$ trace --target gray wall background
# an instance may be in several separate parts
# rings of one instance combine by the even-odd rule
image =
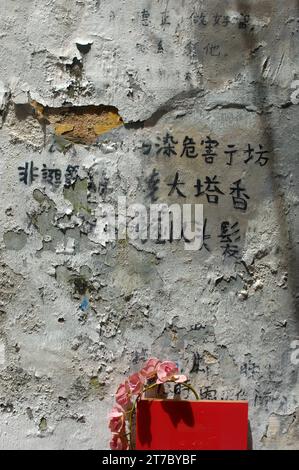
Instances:
[[[138,369],[150,355],[176,360],[205,399],[248,399],[254,448],[298,448],[298,361],[291,361],[292,345],[298,338],[298,249],[298,94],[299,67],[298,62],[299,6],[296,0],[281,1],[105,0],[0,0],[0,126],[0,210],[1,220],[0,257],[0,448],[107,449],[108,445],[107,415],[117,386],[124,376]],[[203,203],[206,222],[205,244],[200,251],[185,251],[183,241],[161,243],[124,240],[104,244],[100,242],[98,203],[104,201],[116,206],[118,196],[126,196],[129,202]],[[29,105],[34,100],[51,112],[65,106],[73,106],[86,133],[87,114],[100,105],[114,106],[126,124],[89,141],[69,144],[68,135],[57,136],[53,127]],[[248,197],[246,211],[234,208],[230,186],[239,179]],[[221,243],[221,224],[226,221],[234,229],[229,257]],[[213,163],[206,163],[204,153],[207,136],[218,142]],[[185,136],[195,140],[197,158],[181,155]],[[169,190],[178,171],[184,198]],[[217,180],[220,193],[207,191],[206,176]],[[47,169],[61,169],[61,181],[54,185]],[[168,156],[163,139],[168,133],[176,143]],[[228,145],[235,145],[232,164],[228,165]],[[78,167],[70,180],[64,180],[70,165]],[[204,194],[195,197],[197,179]],[[267,150],[266,160],[258,160],[260,150]],[[208,200],[208,194],[218,196],[218,205]],[[246,164],[248,144],[254,149]]]

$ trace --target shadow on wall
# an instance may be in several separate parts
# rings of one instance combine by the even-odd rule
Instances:
[[[299,253],[299,249],[292,233],[290,223],[287,214],[287,205],[284,196],[282,187],[277,176],[276,168],[278,168],[278,157],[275,153],[275,142],[270,113],[265,110],[268,104],[268,84],[263,82],[262,72],[264,64],[262,56],[260,60],[256,59],[251,61],[252,78],[254,81],[254,89],[253,104],[262,111],[260,115],[260,126],[264,133],[265,140],[268,146],[272,151],[273,159],[269,159],[269,166],[276,213],[276,217],[279,222],[279,231],[281,243],[280,247],[285,269],[288,273],[288,283],[292,299],[294,315],[296,320],[297,331],[299,334],[299,323],[298,319],[299,303],[299,271],[298,267]],[[242,37],[247,50],[255,50],[258,46],[258,40],[254,30],[244,29]],[[241,13],[251,13],[252,5],[250,0],[236,0],[237,9]],[[297,0],[297,7],[299,13],[299,0]]]

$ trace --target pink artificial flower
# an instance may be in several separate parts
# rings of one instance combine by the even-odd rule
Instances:
[[[177,365],[173,362],[169,361],[165,361],[161,363],[160,363],[157,368],[157,377],[158,375],[157,383],[163,383],[167,381],[172,379],[175,374],[176,376],[178,372],[178,368]]]
[[[157,383],[164,383],[171,380],[175,381],[177,383],[182,383],[186,381],[187,381],[187,377],[183,375],[179,375],[178,373],[178,369],[177,365],[173,362],[169,361],[165,361],[161,363],[160,363],[157,368]]]
[[[128,381],[126,381],[118,387],[115,397],[116,397],[116,403],[121,406],[124,410],[131,406],[130,394],[131,394],[129,385]]]
[[[139,373],[147,379],[149,379],[155,377],[157,374],[157,369],[158,365],[162,362],[155,358],[149,358],[142,370]]]
[[[138,373],[136,373],[128,377],[128,382],[131,394],[134,395],[138,395],[142,390],[144,382],[144,378]]]
[[[114,406],[109,414],[108,418],[109,420],[109,427],[112,433],[118,433],[122,431],[124,427],[125,420],[124,411],[119,405],[115,405],[117,406]]]
[[[129,444],[128,446],[128,442],[125,436],[120,434],[117,434],[113,433],[110,442],[110,449],[113,450],[128,450]]]
[[[183,383],[187,381],[189,379],[184,375],[175,375],[174,374],[173,379],[176,383]]]

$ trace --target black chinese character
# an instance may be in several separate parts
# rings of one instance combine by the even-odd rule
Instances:
[[[246,150],[243,152],[249,156],[243,162],[247,164],[247,163],[251,160],[253,159],[255,155],[259,155],[258,159],[254,163],[261,165],[259,166],[264,166],[268,163],[269,158],[265,156],[265,154],[269,154],[269,151],[265,150],[263,150],[263,145],[259,144],[259,151],[254,152],[256,151],[255,150],[249,143]]]
[[[247,200],[245,199],[250,199],[250,197],[246,194],[245,189],[240,186],[241,184],[241,179],[233,183],[231,187],[230,188],[231,192],[229,193],[232,195],[234,208],[239,210],[246,211],[247,209]]]
[[[183,145],[183,149],[181,154],[180,157],[183,157],[185,154],[187,158],[196,158],[198,155],[198,153],[195,153],[195,143],[193,139],[187,136],[184,138]]]
[[[177,170],[173,183],[168,184],[166,184],[172,188],[168,194],[169,196],[173,194],[176,189],[177,194],[185,199],[186,197],[181,191],[179,187],[181,185],[185,185],[185,183],[179,181],[179,173]]]
[[[68,165],[65,172],[65,186],[69,186],[73,184],[76,181],[78,174],[79,165]]]
[[[260,372],[260,368],[259,365],[258,365],[250,359],[249,358],[248,362],[244,362],[241,366],[240,368],[240,372],[241,374],[246,376],[249,378],[254,378]]]
[[[209,55],[213,57],[217,57],[220,56],[220,46],[216,44],[213,44],[209,43],[202,49],[204,50],[206,55]]]
[[[212,390],[210,386],[206,386],[208,387],[204,387],[200,388],[200,398],[204,400],[216,400],[217,396],[217,391],[213,389]]]
[[[153,202],[157,201],[158,197],[156,195],[159,189],[159,185],[160,181],[159,172],[154,168],[152,172],[148,178],[147,177],[146,181],[148,192],[147,197],[149,197],[152,202]]]
[[[226,27],[230,23],[230,19],[229,16],[225,15],[227,16],[223,16],[222,25]]]
[[[196,353],[193,353],[193,361],[192,366],[190,370],[190,373],[198,373],[200,370],[200,365],[201,357],[199,353],[198,352],[194,352]]]
[[[233,160],[233,156],[237,151],[237,149],[235,149],[235,145],[233,144],[227,144],[228,150],[224,151],[225,154],[229,155],[229,160],[226,164],[230,166],[232,165]]]
[[[103,198],[107,195],[108,190],[109,178],[107,177],[105,171],[104,173],[103,171],[102,176],[99,182],[98,191],[99,195]]]
[[[211,178],[207,176],[205,182],[206,187],[204,191],[202,191],[202,186],[203,186],[200,179],[197,179],[196,185],[194,187],[198,190],[194,197],[202,196],[200,195],[206,194],[207,199],[209,203],[218,204],[219,198],[218,194],[224,194],[218,187],[217,185],[220,184],[217,180],[217,176],[216,175],[212,178]]]
[[[36,178],[38,178],[38,167],[34,167],[33,161],[29,162],[25,162],[25,166],[21,167],[23,166],[18,167],[19,174],[19,178],[20,182],[22,182],[26,185],[31,185],[32,181],[33,183]]]
[[[242,390],[239,390],[236,394],[236,399],[239,400],[246,400],[247,396],[247,395],[246,391],[241,389]]]
[[[211,164],[214,162],[214,157],[218,156],[217,155],[214,150],[219,144],[219,142],[215,140],[212,140],[208,135],[206,139],[207,140],[202,140],[201,145],[205,145],[205,153],[204,153],[201,155],[205,158],[205,162]]]
[[[177,153],[175,149],[175,146],[178,142],[174,140],[173,136],[168,133],[167,133],[165,137],[163,137],[163,145],[160,146],[160,144],[156,144],[156,147],[161,147],[157,150],[156,154],[159,155],[162,151],[162,154],[167,156],[169,157],[172,155],[177,155]],[[160,138],[157,139],[161,140]]]
[[[61,181],[62,173],[60,169],[54,169],[48,168],[46,164],[43,164],[43,167],[41,171],[42,175],[42,181],[57,187],[61,184]]]
[[[222,17],[222,15],[219,15],[217,12],[214,16],[214,23],[213,25],[215,26],[220,24],[220,21]]]
[[[148,10],[147,9],[143,9],[141,13],[141,19],[143,26],[149,26],[149,22],[150,14]]]
[[[164,53],[163,43],[162,40],[159,40],[158,44],[157,53]]]
[[[192,77],[191,78],[191,73],[190,72],[186,72],[185,76],[185,80],[187,81],[191,81]]]
[[[219,236],[220,240],[220,244],[223,251],[222,254],[226,257],[230,257],[239,258],[239,247],[237,243],[240,241],[240,233],[238,221],[232,225],[227,221],[221,222],[221,231]]]
[[[194,24],[197,24],[205,26],[208,24],[208,21],[205,13],[197,14],[193,13],[192,15]]]
[[[259,151],[256,151],[256,154],[260,156],[259,157],[256,161],[255,163],[261,165],[259,166],[263,166],[266,165],[269,159],[269,158],[264,156],[264,154],[268,154],[270,152],[266,150],[263,150],[263,146],[259,144]]]
[[[197,41],[196,43],[194,42],[190,41],[186,44],[185,49],[186,53],[190,58],[192,62],[193,63],[197,62],[200,53],[199,44]]]
[[[248,14],[243,14],[242,12],[241,17],[239,23],[239,29],[246,29],[249,23],[250,19],[250,15]]]

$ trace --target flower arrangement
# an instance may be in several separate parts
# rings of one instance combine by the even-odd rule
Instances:
[[[132,430],[133,424],[133,420],[137,402],[142,396],[146,392],[162,384],[169,382],[180,384],[189,389],[194,393],[197,399],[200,399],[191,385],[187,384],[188,378],[184,375],[180,375],[176,363],[169,361],[161,361],[156,358],[150,358],[145,364],[143,368],[138,372],[128,377],[118,388],[115,395],[116,403],[109,415],[109,428],[112,433],[110,444],[111,450],[127,450],[133,448]]]

